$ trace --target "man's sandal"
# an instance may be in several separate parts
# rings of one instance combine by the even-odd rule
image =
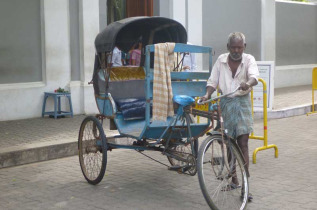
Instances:
[[[250,192],[248,195],[248,199],[247,197],[248,201],[248,202],[252,202],[253,196]],[[241,195],[241,201],[243,199],[243,195]]]
[[[250,192],[248,195],[248,202],[251,202],[253,198],[253,196]]]

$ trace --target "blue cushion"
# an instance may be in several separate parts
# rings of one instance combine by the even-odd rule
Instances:
[[[185,106],[187,106],[193,104],[195,102],[194,98],[191,97],[186,95],[176,95],[173,97],[173,101],[180,105]]]
[[[145,98],[128,98],[126,99],[120,99],[116,101],[118,108],[119,111],[121,111],[123,116],[124,120],[128,120],[145,119],[145,114],[146,102]]]

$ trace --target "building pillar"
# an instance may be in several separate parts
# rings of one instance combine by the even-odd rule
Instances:
[[[188,0],[187,9],[187,25],[188,41],[191,42],[196,45],[202,45],[202,0]]]
[[[45,78],[47,86],[47,91],[51,91],[59,87],[64,88],[68,85],[71,79],[71,67],[70,52],[69,29],[69,6],[68,1],[64,1],[44,0],[43,8],[44,12],[44,24],[45,28],[44,32],[45,48]]]
[[[183,25],[186,29],[187,22],[186,24],[186,0],[175,0],[171,1],[172,14],[171,18],[177,21]]]
[[[80,37],[79,35],[80,49],[80,61],[81,59],[80,68],[81,75],[82,95],[82,100],[84,112],[86,114],[92,114],[98,112],[94,97],[94,93],[93,86],[88,84],[89,81],[91,81],[93,72],[94,64],[95,52],[95,48],[94,44],[95,38],[99,32],[99,0],[80,0],[79,5],[79,29]]]
[[[275,4],[275,0],[261,0],[262,15],[261,16],[261,60],[264,61],[275,61],[276,55],[276,19]]]
[[[160,9],[159,16],[170,18],[175,20],[182,24],[185,28],[187,32],[188,38],[188,42],[189,42],[195,45],[202,45],[202,0],[170,0],[166,1],[160,1],[159,4]],[[202,56],[198,54],[196,55],[197,69],[198,71],[202,70]]]
[[[188,40],[191,44],[198,45],[202,45],[202,0],[186,0],[187,2],[187,14],[186,12],[187,26]],[[197,71],[199,71],[203,70],[202,54],[196,54],[196,57]]]

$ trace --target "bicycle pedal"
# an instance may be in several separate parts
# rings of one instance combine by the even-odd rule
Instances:
[[[192,166],[184,166],[182,170],[183,170],[183,174],[184,173],[189,170]]]
[[[172,166],[168,167],[168,170],[175,170],[176,171],[182,168],[182,166],[177,166],[179,165],[175,166]]]

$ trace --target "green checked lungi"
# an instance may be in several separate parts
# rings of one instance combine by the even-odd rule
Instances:
[[[221,109],[222,111],[222,115],[224,122],[224,127],[228,132],[228,136],[235,139],[239,136],[245,134],[249,134],[254,131],[253,130],[253,121],[252,117],[251,106],[250,96],[248,93],[247,95],[241,96],[237,96],[233,98],[229,98],[229,97],[221,99],[220,104]]]

